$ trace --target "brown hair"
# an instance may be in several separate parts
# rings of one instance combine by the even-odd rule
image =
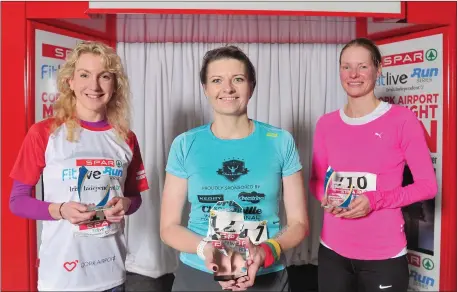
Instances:
[[[344,46],[340,54],[339,62],[341,65],[341,57],[344,51],[348,48],[354,46],[359,46],[364,48],[368,50],[370,53],[372,59],[373,65],[377,68],[379,68],[381,64],[381,54],[379,49],[374,42],[366,38],[358,38],[353,40],[352,40]]]
[[[251,83],[252,91],[254,91],[256,84],[256,74],[255,69],[252,63],[247,55],[239,48],[235,46],[232,45],[228,46],[220,47],[209,51],[204,55],[203,62],[200,72],[200,80],[203,85],[207,83],[207,74],[208,66],[211,62],[222,59],[236,59],[244,64],[247,72],[247,77],[249,82]]]

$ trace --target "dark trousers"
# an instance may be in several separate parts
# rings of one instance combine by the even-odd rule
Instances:
[[[319,259],[318,270],[318,282],[319,292],[371,292],[375,291],[396,292],[407,292],[409,283],[409,270],[406,255],[400,257],[383,260],[355,260],[344,257],[320,244],[318,259]]]

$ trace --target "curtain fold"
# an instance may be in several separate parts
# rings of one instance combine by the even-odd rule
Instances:
[[[126,230],[129,252],[126,265],[129,271],[156,278],[166,273],[174,272],[178,262],[176,253],[162,243],[159,234],[159,223],[161,196],[164,182],[166,161],[171,143],[177,135],[192,128],[211,121],[212,113],[199,80],[199,72],[202,59],[206,51],[226,43],[118,43],[117,50],[122,59],[130,81],[133,103],[133,114],[132,127],[138,137],[151,190],[143,193],[143,204],[138,212],[128,218]],[[299,150],[307,187],[310,172],[312,149],[312,139],[316,121],[323,114],[342,107],[346,100],[345,94],[340,84],[338,76],[338,57],[343,45],[331,44],[281,44],[241,43],[237,45],[250,57],[257,71],[257,87],[248,107],[248,117],[286,129],[293,134]],[[317,253],[322,222],[322,211],[319,203],[307,193],[311,233],[297,248],[286,253],[288,265],[317,264]],[[280,216],[285,219],[282,207]],[[187,219],[185,214],[183,221]]]
[[[167,14],[119,14],[117,18],[117,42],[162,43],[168,42],[219,43],[345,43],[355,37],[355,18],[347,17],[294,16],[246,15],[218,15],[196,14],[189,15]]]

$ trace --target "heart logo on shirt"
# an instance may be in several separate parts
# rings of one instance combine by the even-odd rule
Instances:
[[[65,262],[63,265],[63,266],[68,272],[72,272],[77,266],[78,262],[78,260],[74,260],[76,261],[69,262]]]

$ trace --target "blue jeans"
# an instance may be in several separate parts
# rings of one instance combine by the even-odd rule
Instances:
[[[104,291],[105,292],[124,292],[125,290],[125,283],[124,283],[120,285]]]

